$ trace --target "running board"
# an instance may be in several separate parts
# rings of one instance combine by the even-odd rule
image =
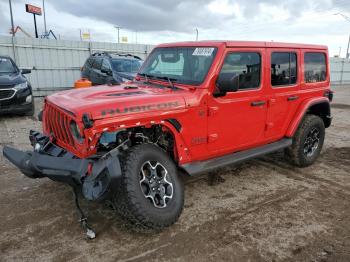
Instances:
[[[285,138],[276,142],[255,148],[237,152],[227,155],[203,161],[199,161],[187,164],[180,166],[182,168],[190,175],[192,176],[211,171],[220,167],[233,164],[263,155],[277,151],[283,149],[292,145],[292,138]]]

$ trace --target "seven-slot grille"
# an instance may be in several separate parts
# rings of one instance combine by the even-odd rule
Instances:
[[[16,91],[13,89],[0,89],[0,100],[3,100],[12,98]]]
[[[73,137],[71,133],[70,123],[72,120],[68,115],[64,114],[61,110],[57,109],[53,106],[47,103],[46,102],[45,109],[45,114],[43,118],[47,132],[53,135],[60,142],[67,145],[74,146],[74,141]]]

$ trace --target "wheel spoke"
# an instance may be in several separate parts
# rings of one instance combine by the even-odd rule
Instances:
[[[312,128],[314,129],[310,130],[305,139],[304,146],[304,153],[307,157],[311,157],[317,149],[319,145],[320,137],[320,133],[318,129],[316,128]]]
[[[168,179],[168,172],[166,168],[159,162],[155,162],[147,161],[142,166],[140,172],[140,183],[141,189],[144,194],[145,198],[149,199],[156,208],[165,208],[170,200],[172,199],[173,195],[173,185]],[[145,170],[147,170],[148,174],[145,173]]]

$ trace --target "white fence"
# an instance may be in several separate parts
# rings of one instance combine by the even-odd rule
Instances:
[[[35,96],[42,96],[55,91],[71,88],[76,80],[80,78],[80,69],[90,54],[99,51],[110,51],[128,53],[140,56],[142,58],[146,58],[154,46],[139,44],[120,44],[97,42],[69,41],[59,40],[35,39],[36,38],[5,37],[0,37],[0,55],[8,55],[15,59],[16,63],[21,69],[25,68],[32,69],[32,73],[28,77],[33,87]],[[330,62],[331,72],[331,81],[333,85],[350,85],[350,59],[331,58]]]
[[[331,77],[331,81],[333,85],[345,85],[349,86],[350,84],[350,59],[340,58],[331,58],[330,61]]]
[[[32,73],[27,75],[33,87],[34,93],[37,96],[45,95],[54,91],[71,88],[76,80],[80,78],[80,69],[83,65],[90,54],[99,51],[128,53],[139,56],[144,59],[147,55],[152,50],[153,46],[140,44],[120,44],[96,42],[70,41],[14,37],[12,43],[12,37],[0,37],[0,55],[10,55],[21,69],[25,68],[32,69]]]

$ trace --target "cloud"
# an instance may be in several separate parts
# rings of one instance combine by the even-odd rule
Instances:
[[[220,25],[227,20],[233,20],[237,15],[236,10],[239,9],[243,18],[248,19],[259,17],[267,8],[277,8],[288,11],[288,18],[299,17],[302,13],[314,10],[326,11],[337,6],[349,10],[350,6],[344,6],[344,0],[289,0],[285,1],[265,0],[190,0],[183,1],[179,0],[166,1],[164,0],[133,0],[121,1],[107,0],[103,1],[89,0],[85,0],[83,5],[81,1],[69,0],[62,0],[58,1],[52,1],[54,7],[61,11],[69,13],[78,16],[87,17],[113,24],[132,30],[147,31],[163,31],[186,32],[192,31],[196,27],[209,29],[212,28],[220,28]],[[209,9],[215,7],[215,11]]]

